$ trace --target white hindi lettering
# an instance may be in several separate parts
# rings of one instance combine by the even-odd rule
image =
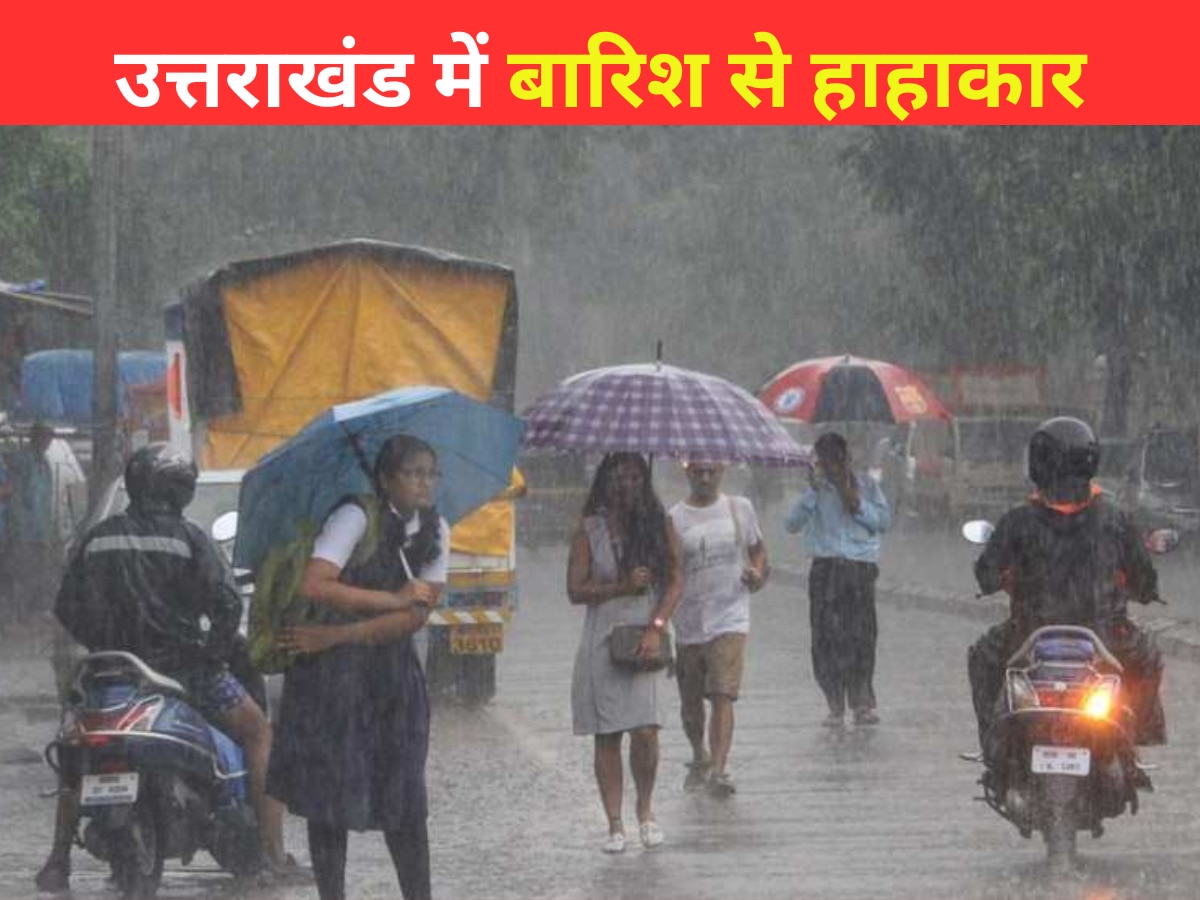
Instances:
[[[146,89],[146,96],[140,96],[130,85],[126,77],[119,78],[116,83],[125,100],[136,107],[147,108],[155,106],[160,98],[160,90],[155,80],[158,74],[158,64],[149,57],[126,55],[116,55],[113,62],[118,65],[140,65],[144,67],[144,71],[135,78],[135,83]]]
[[[205,86],[205,106],[209,108],[218,106],[218,64],[210,60],[205,62],[204,72],[169,72],[165,75],[165,79],[168,83],[175,82],[177,96],[187,107],[191,108],[195,106],[197,101],[190,92],[189,87],[196,82],[203,82]]]
[[[154,107],[160,100],[159,70],[165,70],[164,81],[175,84],[178,99],[190,109],[199,103],[190,88],[203,81],[205,107],[218,107],[221,67],[238,68],[224,77],[231,93],[247,106],[254,109],[261,103],[263,86],[257,83],[264,79],[267,108],[279,108],[281,69],[288,69],[287,85],[295,95],[311,105],[325,107],[355,107],[356,98],[356,67],[374,69],[370,86],[360,94],[374,105],[392,108],[404,106],[410,99],[410,90],[403,80],[416,57],[412,54],[272,55],[179,55],[138,54],[113,56],[115,66],[140,65],[144,70],[130,82],[127,76],[115,81],[125,101],[140,108]],[[455,87],[470,87],[474,106],[478,90],[478,66],[487,61],[470,41],[470,54],[435,59],[453,71],[454,64],[465,63],[471,65],[471,79],[452,79]],[[354,47],[355,38],[346,35],[342,43],[346,51]]]
[[[436,88],[443,97],[451,97],[456,90],[468,89],[469,108],[478,108],[481,104],[481,90],[480,86],[481,66],[489,62],[489,57],[480,53],[478,45],[486,44],[490,38],[487,32],[480,32],[473,38],[469,33],[458,31],[451,33],[452,41],[465,45],[467,52],[462,54],[438,54],[433,56],[433,64],[442,66],[442,75],[436,80]],[[460,64],[468,67],[468,74],[465,78],[456,76],[457,68]]]

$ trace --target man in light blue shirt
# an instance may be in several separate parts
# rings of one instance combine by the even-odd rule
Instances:
[[[823,724],[841,728],[847,707],[853,711],[856,726],[878,724],[873,682],[877,637],[875,595],[881,534],[891,525],[891,508],[877,480],[870,476],[858,476],[852,471],[849,451],[845,439],[834,431],[821,435],[814,446],[817,462],[808,487],[789,514],[784,525],[789,533],[804,532],[807,550],[812,559],[809,578],[810,616],[814,675],[826,698],[829,714]]]
[[[12,614],[18,619],[24,619],[36,612],[48,610],[62,565],[61,552],[53,520],[53,474],[45,453],[53,437],[53,429],[40,422],[33,425],[25,442],[17,452],[10,457],[8,477],[12,487],[6,518],[9,542]]]

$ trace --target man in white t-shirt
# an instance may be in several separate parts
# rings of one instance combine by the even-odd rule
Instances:
[[[685,467],[690,489],[689,497],[672,508],[669,515],[681,538],[684,554],[684,593],[673,620],[678,647],[676,669],[684,730],[694,752],[684,787],[692,791],[706,784],[713,795],[725,797],[735,792],[734,782],[726,770],[734,724],[733,705],[739,693],[750,621],[750,594],[762,588],[768,573],[767,554],[754,508],[747,498],[726,496],[720,489],[724,466],[693,459]],[[707,753],[705,749],[705,698],[711,705]]]

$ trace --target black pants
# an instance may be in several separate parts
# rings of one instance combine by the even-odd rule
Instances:
[[[403,829],[384,832],[385,840],[397,874],[402,895],[407,900],[428,900],[431,896],[429,853],[427,826],[423,819]],[[345,870],[347,854],[348,831],[344,828],[308,820],[309,849],[320,900],[345,900]]]
[[[810,621],[812,636],[812,657],[814,676],[825,696],[831,712],[841,714],[846,710],[873,709],[876,705],[873,683],[877,638],[877,623],[875,603],[875,586],[879,569],[875,564],[834,557],[820,557],[813,560],[809,575]]]
[[[1116,623],[1103,638],[1108,649],[1124,666],[1123,683],[1137,717],[1136,743],[1144,745],[1162,744],[1166,742],[1165,717],[1159,692],[1163,668],[1161,652],[1152,636],[1139,628],[1131,621],[1125,619]],[[986,737],[991,727],[1003,683],[1007,661],[1028,635],[1011,619],[989,629],[968,649],[968,671],[981,748],[987,749]]]

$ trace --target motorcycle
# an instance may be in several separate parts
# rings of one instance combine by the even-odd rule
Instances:
[[[1140,764],[1135,751],[1136,718],[1122,683],[1123,667],[1091,628],[1069,625],[1048,625],[1033,631],[1007,662],[1002,690],[997,700],[996,715],[985,755],[963,755],[986,766],[980,781],[986,803],[1028,839],[1035,830],[1044,836],[1048,863],[1055,868],[1069,866],[1075,857],[1078,831],[1090,831],[1094,838],[1103,835],[1102,820],[1139,811],[1139,790],[1153,791],[1147,767]],[[1178,536],[1164,531],[1147,536],[1147,547],[1154,552],[1169,552],[1178,542]],[[965,524],[962,535],[974,543],[985,543],[991,532],[990,522],[978,521]]]
[[[242,749],[189,705],[183,685],[155,671],[133,654],[114,650],[88,654],[79,663],[58,734],[46,748],[45,759],[58,772],[64,768],[79,775],[80,835],[76,839],[91,855],[109,864],[115,884],[124,898],[153,898],[160,884],[165,860],[177,858],[187,865],[198,850],[207,850],[221,867],[239,877],[251,874],[259,864],[258,840]]]

